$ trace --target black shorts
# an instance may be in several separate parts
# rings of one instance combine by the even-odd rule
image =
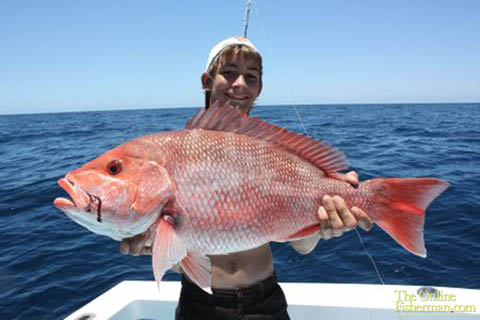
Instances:
[[[277,282],[275,275],[247,288],[237,289],[213,289],[213,295],[208,294],[184,276],[182,278],[182,288],[178,305],[176,311],[176,320],[189,320],[193,319],[198,320],[231,320],[235,319],[250,320],[289,320],[286,300],[283,292]]]

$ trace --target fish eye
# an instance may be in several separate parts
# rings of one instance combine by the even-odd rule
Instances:
[[[116,175],[120,173],[122,170],[122,165],[121,161],[117,160],[112,160],[107,166],[107,172],[112,175]]]

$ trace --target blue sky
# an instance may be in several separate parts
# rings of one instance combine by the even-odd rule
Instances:
[[[122,1],[90,0],[74,1],[0,0],[0,114],[200,106],[203,102],[200,78],[210,48],[217,42],[229,36],[241,34],[245,0],[173,1]],[[264,90],[257,101],[258,105],[289,104],[450,102],[480,102],[480,0],[347,1],[319,0],[312,1],[254,0],[252,8],[248,35],[264,56]]]

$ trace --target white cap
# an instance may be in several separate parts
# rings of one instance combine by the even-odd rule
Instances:
[[[251,41],[244,37],[231,37],[220,42],[212,48],[209,54],[205,70],[207,73],[211,65],[215,59],[220,53],[222,51],[228,47],[234,45],[243,45],[252,48],[256,53],[260,55],[260,54],[256,48]]]

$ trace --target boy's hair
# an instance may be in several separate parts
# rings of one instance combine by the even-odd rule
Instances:
[[[259,65],[260,86],[262,86],[262,58],[260,54],[254,49],[252,47],[239,44],[235,44],[228,47],[221,51],[217,57],[213,60],[209,67],[207,71],[209,78],[213,80],[220,69],[220,67],[235,59],[239,57],[243,59],[248,58],[253,58],[258,61]],[[205,107],[208,108],[210,104],[210,99],[211,91],[205,91]]]

